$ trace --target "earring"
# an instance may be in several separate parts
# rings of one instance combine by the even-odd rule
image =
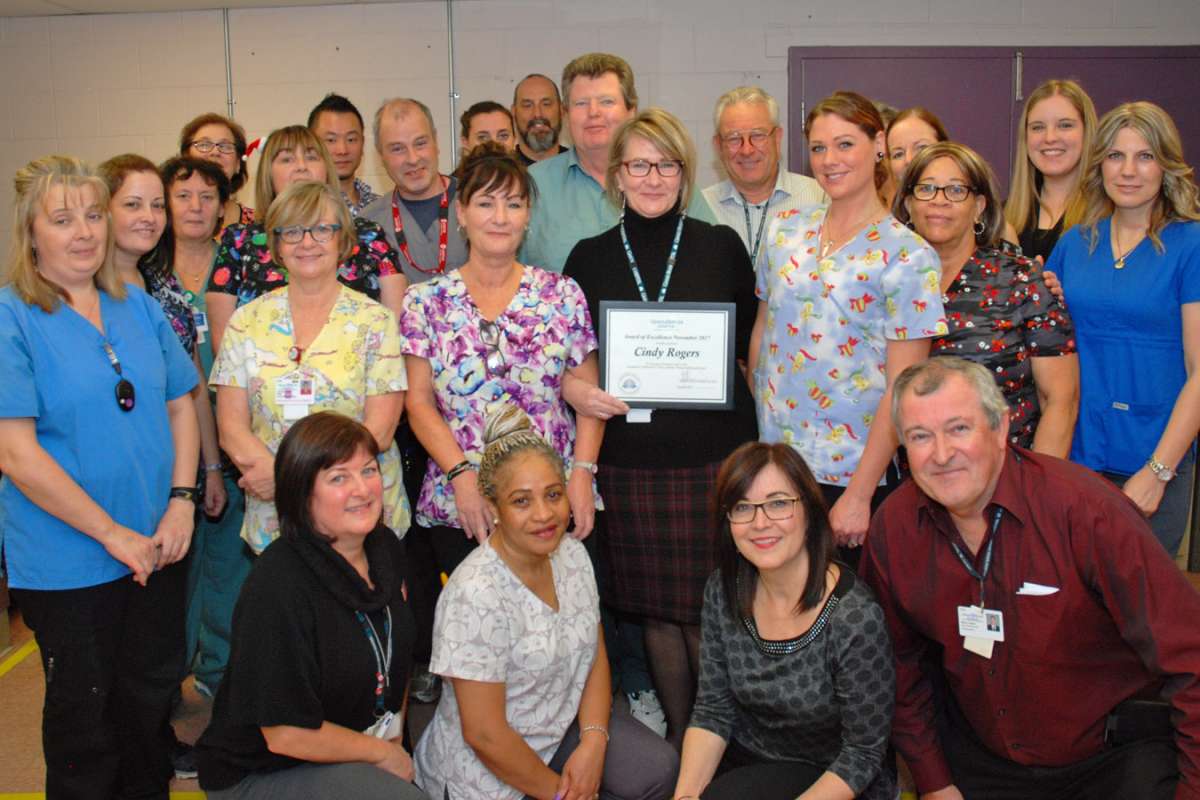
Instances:
[[[973,229],[976,236],[982,235],[986,229],[986,225],[983,223],[982,219],[977,219],[974,225]]]
[[[876,157],[877,155],[877,162],[881,162],[883,159],[885,155],[883,152],[877,152]]]
[[[500,521],[498,517],[494,517],[492,520],[492,524],[494,525],[498,525]]]
[[[466,230],[461,223],[457,223],[456,226],[459,237],[465,239],[466,237]]]
[[[621,195],[621,201],[620,218],[622,221],[625,215],[626,207],[626,195],[622,190]]]

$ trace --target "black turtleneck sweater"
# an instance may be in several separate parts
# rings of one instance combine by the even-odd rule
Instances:
[[[622,467],[678,468],[699,466],[722,460],[740,444],[757,439],[757,425],[752,395],[739,369],[734,376],[734,409],[725,411],[655,409],[650,423],[628,423],[623,416],[608,421],[600,457],[601,463]],[[736,358],[745,360],[758,303],[754,292],[754,272],[742,241],[735,230],[686,217],[676,264],[665,300],[684,302],[732,302],[736,304]],[[579,241],[568,258],[563,273],[577,281],[586,296],[593,323],[598,324],[601,300],[636,301],[640,299],[617,226],[595,237]],[[649,298],[658,297],[678,219],[677,212],[648,219],[627,208],[625,215],[626,231]]]

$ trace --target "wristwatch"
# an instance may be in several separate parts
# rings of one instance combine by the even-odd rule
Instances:
[[[572,467],[586,470],[593,475],[598,474],[598,466],[592,462],[580,460],[574,460]]]
[[[177,486],[170,489],[169,499],[180,498],[186,500],[194,504],[198,502],[199,495],[195,487],[189,487]]]
[[[1152,457],[1145,463],[1158,480],[1165,483],[1173,479],[1176,475],[1176,471]]]

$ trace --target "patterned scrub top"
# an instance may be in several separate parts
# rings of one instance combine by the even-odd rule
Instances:
[[[264,226],[256,223],[248,225],[231,225],[222,234],[206,291],[236,295],[239,307],[274,289],[287,285],[287,269],[273,262]],[[338,266],[338,278],[345,285],[378,301],[380,296],[379,278],[397,273],[396,254],[378,224],[362,218],[354,218],[357,243],[347,260]]]
[[[142,276],[145,283],[145,290],[159,305],[187,354],[191,356],[195,353],[198,342],[198,334],[191,306],[177,277],[171,272],[161,277],[143,272]]]
[[[574,279],[526,265],[511,303],[495,320],[503,330],[498,339],[504,363],[491,375],[487,365],[488,347],[481,336],[482,315],[472,301],[458,270],[409,287],[405,296],[400,323],[404,352],[429,361],[437,407],[468,461],[478,466],[484,450],[483,436],[487,414],[502,404],[515,403],[529,416],[534,430],[546,438],[569,466],[574,456],[575,422],[562,395],[563,373],[580,365],[598,347],[585,298]],[[452,488],[434,459],[430,458],[417,505],[417,523],[426,526],[441,525],[459,527]]]
[[[878,405],[886,389],[886,349],[888,341],[925,338],[947,333],[939,288],[940,264],[936,253],[918,236],[889,214],[824,259],[818,257],[819,238],[827,206],[780,212],[771,222],[765,263],[758,269],[756,293],[767,305],[767,318],[754,375],[761,441],[786,441],[804,457],[819,483],[846,486],[857,467]]]
[[[1011,409],[1010,442],[1031,449],[1040,413],[1038,398],[1032,372],[1032,358],[1066,355],[1075,353],[1074,326],[1068,313],[1045,286],[1039,266],[1024,257],[1008,254],[994,248],[978,248],[942,296],[950,333],[934,338],[930,355],[955,355],[980,363],[992,373]]]
[[[213,368],[209,385],[246,388],[252,432],[274,453],[294,420],[286,419],[284,406],[276,396],[278,382],[296,372],[302,380],[311,379],[314,399],[307,412],[333,411],[363,422],[367,397],[406,390],[407,382],[395,317],[391,311],[359,293],[343,287],[327,321],[309,347],[303,351],[299,365],[289,359],[288,352],[294,343],[288,291],[284,286],[239,309],[232,315]],[[410,513],[404,492],[398,449],[394,442],[378,457],[383,483],[383,522],[402,538],[410,525]],[[279,529],[274,503],[262,501],[247,493],[242,537],[257,554],[278,537]]]

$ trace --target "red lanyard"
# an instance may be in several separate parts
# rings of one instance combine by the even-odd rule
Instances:
[[[440,201],[438,215],[439,236],[438,251],[438,263],[436,269],[426,269],[417,264],[412,257],[410,251],[404,231],[399,206],[399,191],[394,189],[392,203],[392,213],[394,227],[398,248],[412,268],[426,274],[444,274],[447,258],[448,234],[448,197],[449,181],[443,177],[444,185],[444,190]]]

